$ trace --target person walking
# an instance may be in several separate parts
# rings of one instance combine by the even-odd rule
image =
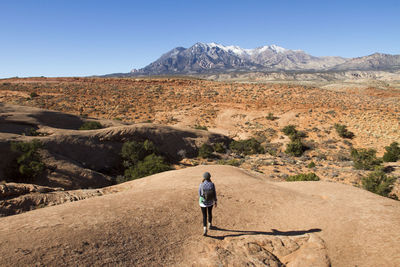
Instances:
[[[211,180],[211,175],[208,171],[203,174],[203,180],[199,187],[199,205],[200,205],[203,217],[203,235],[206,236],[207,234],[207,214],[208,216],[208,229],[211,229],[212,225],[212,210],[213,206],[217,207],[217,199],[215,187],[214,183]]]

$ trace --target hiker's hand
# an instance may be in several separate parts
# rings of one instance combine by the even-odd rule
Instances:
[[[217,203],[216,201],[214,206],[215,206],[216,209],[217,207]]]

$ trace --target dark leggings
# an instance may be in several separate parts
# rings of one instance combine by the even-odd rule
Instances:
[[[207,225],[207,212],[208,214],[208,220],[211,224],[212,222],[212,210],[213,206],[209,206],[211,207],[201,207],[203,218],[203,226],[206,227]]]

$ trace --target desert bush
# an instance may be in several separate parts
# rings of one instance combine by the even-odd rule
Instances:
[[[35,92],[31,92],[30,95],[31,99],[32,98],[40,96]]]
[[[198,155],[199,157],[204,158],[211,158],[212,156],[213,151],[214,153],[214,149],[211,145],[207,144],[204,144],[199,148]]]
[[[79,129],[80,130],[92,130],[104,128],[103,127],[100,122],[94,121],[87,121],[83,123]]]
[[[306,149],[305,145],[304,145],[300,139],[296,139],[287,144],[287,146],[285,152],[287,154],[298,157],[302,155]]]
[[[336,131],[340,137],[344,138],[351,139],[354,137],[354,133],[348,130],[346,125],[336,124],[338,123],[334,124],[334,129],[335,127]]]
[[[380,169],[375,170],[365,177],[364,176],[361,180],[363,188],[371,192],[378,194],[382,196],[389,197],[396,179],[395,177],[387,176],[383,169],[379,168]]]
[[[45,169],[45,165],[42,161],[42,159],[38,151],[44,145],[38,140],[34,140],[30,142],[15,142],[11,143],[11,150],[15,156],[6,172],[7,179],[17,182],[31,182],[41,174],[42,174]]]
[[[256,139],[252,138],[246,140],[232,141],[229,146],[232,151],[239,154],[248,155],[257,154],[261,154],[265,153],[264,149],[261,145]]]
[[[321,179],[314,173],[303,173],[296,175],[287,177],[286,180],[287,181],[318,181]]]
[[[294,125],[286,125],[281,131],[290,138],[291,141],[300,140],[303,138],[307,137],[307,135],[306,133],[302,131],[298,131]]]
[[[312,168],[316,167],[316,165],[312,160],[307,166],[308,168]]]
[[[297,130],[295,125],[289,125],[285,126],[281,131],[286,135],[289,136],[293,135],[297,133]]]
[[[132,166],[125,170],[124,175],[128,180],[131,180],[147,176],[161,172],[166,171],[171,169],[169,165],[165,163],[163,157],[161,156],[157,156],[157,155],[153,153],[145,157],[142,161],[138,161],[136,165]]]
[[[224,144],[225,143],[217,143],[215,144],[214,145],[214,151],[218,153],[224,153],[226,152],[226,148]]]
[[[388,162],[395,162],[399,160],[400,158],[400,148],[398,143],[396,142],[394,142],[389,145],[391,146],[386,146],[385,149],[386,151],[383,156],[383,161]]]
[[[351,157],[353,161],[353,165],[356,169],[367,170],[373,170],[377,167],[381,165],[382,161],[376,157],[376,150],[372,149],[358,149],[352,148],[351,151]]]
[[[269,120],[273,121],[279,118],[277,117],[275,117],[273,113],[269,112],[271,113],[268,113],[268,115],[266,117],[267,120]]]
[[[206,126],[196,125],[194,127],[195,129],[208,131],[208,128]]]
[[[30,136],[39,136],[40,134],[35,128],[31,127],[32,128],[25,129],[24,133],[23,134],[23,135]]]

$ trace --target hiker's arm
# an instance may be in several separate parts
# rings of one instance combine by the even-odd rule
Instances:
[[[201,196],[201,184],[200,184],[198,192],[199,196],[200,198]]]

